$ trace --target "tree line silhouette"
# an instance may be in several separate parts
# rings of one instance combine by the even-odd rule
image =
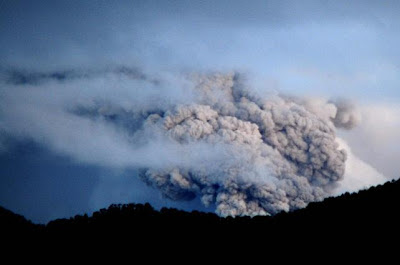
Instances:
[[[256,235],[267,238],[290,234],[306,236],[325,236],[329,235],[334,236],[345,231],[353,235],[376,233],[389,229],[391,234],[398,232],[400,201],[400,180],[396,180],[352,194],[346,193],[338,197],[328,198],[321,202],[310,203],[306,208],[286,213],[282,212],[274,216],[236,217],[229,217],[223,218],[211,213],[195,211],[189,212],[168,208],[163,208],[159,211],[155,210],[150,204],[113,204],[107,208],[94,212],[90,217],[86,214],[64,219],[54,220],[45,225],[34,224],[23,217],[1,207],[0,208],[0,231],[2,235],[20,235],[56,237],[63,236],[71,237],[76,236],[110,235],[131,237],[137,240],[149,240],[155,237],[160,238],[167,243],[171,237],[198,238],[205,238],[211,235],[218,236]]]

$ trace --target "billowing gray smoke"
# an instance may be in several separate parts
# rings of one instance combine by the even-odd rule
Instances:
[[[217,214],[224,216],[273,214],[283,210],[286,211],[306,206],[310,202],[320,200],[327,196],[344,175],[346,156],[345,150],[339,150],[335,138],[335,126],[349,128],[353,122],[352,116],[346,111],[354,111],[349,105],[298,99],[286,96],[272,95],[261,97],[250,92],[242,82],[239,74],[194,75],[189,78],[196,84],[197,99],[195,103],[176,105],[170,110],[148,114],[140,130],[144,132],[158,132],[176,143],[189,146],[196,143],[217,147],[224,155],[209,163],[176,165],[172,164],[162,167],[141,169],[140,177],[148,184],[158,188],[168,198],[175,200],[189,200],[199,196],[205,205],[215,204]]]
[[[85,75],[64,74],[60,80],[60,74],[12,75],[13,89],[4,90],[5,99],[1,108],[3,127],[10,135],[27,135],[39,141],[46,139],[45,143],[59,152],[68,154],[82,161],[114,166],[140,169],[140,178],[150,185],[159,189],[165,197],[175,200],[189,200],[199,197],[205,205],[215,207],[217,213],[223,216],[274,214],[278,212],[304,207],[310,202],[320,200],[331,194],[344,175],[346,156],[345,151],[340,149],[335,138],[335,127],[350,129],[358,122],[356,110],[349,102],[338,100],[329,102],[319,99],[307,99],[274,93],[257,94],[247,86],[239,74],[195,74],[154,79],[136,72],[119,70],[104,73],[107,79],[100,79],[104,72],[91,72]],[[104,81],[108,83],[112,89],[104,89]]]
[[[341,128],[347,129],[351,129],[358,125],[359,124],[361,119],[361,115],[357,110],[355,106],[351,101],[344,99],[339,99],[331,101],[337,107],[337,111],[336,115],[332,119],[336,127]]]

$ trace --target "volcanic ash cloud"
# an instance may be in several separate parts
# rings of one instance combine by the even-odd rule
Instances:
[[[217,213],[222,216],[252,215],[265,215],[305,207],[309,202],[321,200],[335,192],[344,176],[345,170],[346,152],[339,147],[335,132],[336,128],[352,129],[360,118],[352,104],[343,100],[328,101],[320,99],[302,98],[270,93],[261,95],[254,92],[238,74],[203,74],[177,75],[172,78],[151,79],[144,75],[126,76],[125,72],[117,71],[100,78],[94,74],[48,81],[53,75],[38,75],[46,77],[37,84],[14,84],[11,89],[3,90],[5,95],[0,126],[10,135],[19,135],[31,138],[48,146],[58,152],[71,156],[80,161],[106,166],[138,169],[140,178],[150,185],[159,189],[165,197],[174,200],[191,200],[197,197],[207,206],[215,207]],[[29,98],[29,104],[24,103]]]
[[[189,147],[199,142],[211,150],[219,150],[221,155],[206,163],[199,161],[177,165],[170,164],[163,167],[141,169],[140,176],[145,182],[159,189],[165,197],[175,200],[189,200],[199,196],[205,205],[215,205],[217,213],[222,216],[253,215],[274,214],[282,210],[286,211],[306,206],[310,202],[320,200],[329,195],[343,177],[345,169],[346,152],[340,149],[335,138],[335,125],[350,128],[353,115],[343,113],[354,109],[343,104],[337,107],[334,102],[317,102],[284,96],[270,95],[264,98],[253,94],[241,81],[238,74],[215,75],[195,75],[190,78],[196,84],[195,89],[199,99],[194,103],[178,105],[167,111],[148,116],[141,130],[161,132],[166,137],[180,145]]]

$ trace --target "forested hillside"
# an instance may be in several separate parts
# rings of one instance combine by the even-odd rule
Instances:
[[[205,213],[196,211],[190,212],[164,208],[159,211],[154,210],[150,204],[137,204],[111,205],[108,209],[104,209],[94,212],[92,216],[84,215],[77,215],[69,219],[58,219],[50,222],[46,225],[36,225],[22,217],[0,207],[0,229],[4,235],[56,236],[87,235],[135,235],[137,239],[158,235],[169,236],[198,237],[206,237],[216,233],[228,235],[249,234],[264,236],[268,236],[292,233],[304,233],[317,235],[322,233],[327,234],[343,231],[360,234],[387,230],[385,231],[397,232],[399,223],[400,181],[398,180],[352,194],[347,193],[339,197],[329,198],[322,202],[312,203],[306,208],[288,213],[281,213],[271,217],[267,216],[223,218],[211,213]]]

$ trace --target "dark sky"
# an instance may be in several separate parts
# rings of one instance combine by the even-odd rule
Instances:
[[[139,180],[135,171],[118,171],[77,162],[67,157],[56,154],[41,146],[30,141],[24,141],[11,144],[7,151],[0,154],[0,205],[21,214],[34,221],[44,223],[56,218],[69,217],[77,214],[90,213],[101,208],[107,207],[112,203],[141,203],[150,202],[155,208],[168,207],[177,207],[188,210],[196,209],[201,210],[209,210],[200,205],[198,201],[183,203],[176,203],[163,199],[157,191],[147,186]]]
[[[26,142],[14,145],[7,152],[0,155],[0,172],[1,176],[0,197],[0,204],[37,221],[41,221],[64,216],[69,216],[84,212],[90,209],[89,201],[94,187],[98,181],[99,169],[95,167],[86,166],[73,163],[70,159],[58,156],[41,147],[31,142]]]

